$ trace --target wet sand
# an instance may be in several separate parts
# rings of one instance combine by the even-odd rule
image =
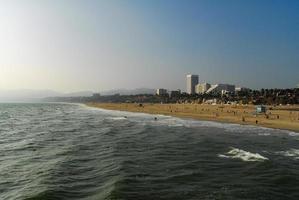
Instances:
[[[123,111],[136,112],[167,115],[178,117],[221,122],[231,123],[246,124],[259,126],[273,128],[284,129],[299,132],[299,105],[295,106],[278,106],[274,107],[270,110],[271,105],[267,107],[268,109],[266,114],[255,114],[255,106],[251,105],[246,106],[240,105],[236,106],[230,105],[217,105],[195,104],[146,104],[122,103],[87,103],[88,106],[112,110],[118,110]]]

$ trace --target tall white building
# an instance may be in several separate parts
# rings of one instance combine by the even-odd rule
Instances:
[[[195,94],[195,87],[198,83],[199,77],[198,75],[193,75],[189,74],[191,75],[187,75],[187,93],[190,94]]]

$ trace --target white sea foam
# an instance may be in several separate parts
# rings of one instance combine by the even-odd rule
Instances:
[[[290,149],[286,151],[280,151],[275,153],[281,155],[282,155],[286,157],[290,157],[296,160],[299,160],[299,149]]]
[[[157,122],[163,125],[176,126],[182,126],[190,128],[191,127],[211,127],[215,128],[224,129],[225,131],[238,133],[242,134],[243,133],[247,133],[245,134],[252,133],[257,134],[261,136],[269,136],[276,133],[287,132],[287,133],[290,131],[285,131],[283,130],[260,127],[249,125],[244,125],[229,123],[225,123],[210,121],[197,120],[189,119],[183,119],[175,117],[164,116],[162,119]]]
[[[295,132],[289,132],[289,136],[291,136],[298,137],[299,135],[299,133]]]
[[[115,120],[126,120],[128,118],[124,117],[109,117],[106,119]]]
[[[258,135],[263,136],[270,136],[272,134],[270,133],[258,133]]]
[[[224,158],[241,159],[243,161],[249,162],[253,162],[269,160],[269,159],[257,153],[253,153],[236,148],[232,148],[232,149],[225,154],[226,155],[220,154],[218,155],[219,157]]]

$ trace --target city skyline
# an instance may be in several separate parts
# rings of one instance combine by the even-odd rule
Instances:
[[[71,92],[87,90],[102,91],[120,88],[167,88],[171,90],[181,89],[185,91],[185,75],[190,74],[200,74],[199,82],[218,83],[227,83],[254,89],[267,88],[293,88],[298,85],[299,63],[298,53],[299,45],[299,2],[291,0],[284,1],[268,0],[241,1],[234,0],[222,1],[218,0],[206,1],[202,0],[196,1],[119,1],[46,1],[30,0],[25,2],[20,0],[0,1],[0,51],[1,55],[0,64],[0,90],[10,90],[25,89],[42,90],[47,89],[63,92]]]

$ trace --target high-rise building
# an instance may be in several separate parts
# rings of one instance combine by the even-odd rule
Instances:
[[[195,87],[198,83],[199,77],[198,75],[193,75],[189,74],[191,75],[187,75],[187,93],[190,94],[195,94]]]

